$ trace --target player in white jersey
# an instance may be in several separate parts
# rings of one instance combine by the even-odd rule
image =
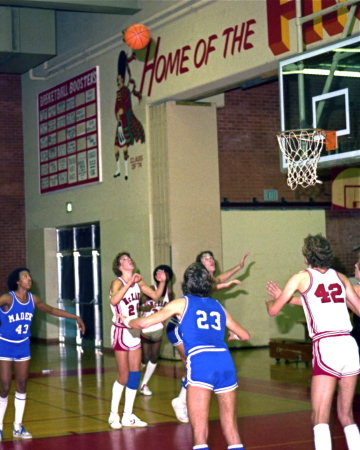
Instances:
[[[187,400],[194,441],[194,449],[208,449],[207,441],[208,435],[208,420],[210,403],[212,392],[216,392],[219,408],[221,425],[229,449],[237,450],[243,449],[237,426],[236,401],[236,391],[237,383],[236,370],[228,348],[224,340],[226,327],[233,332],[229,340],[239,339],[247,341],[250,337],[248,332],[230,316],[217,300],[210,298],[213,286],[213,277],[202,264],[194,263],[185,270],[183,286],[184,297],[172,301],[160,311],[148,317],[135,319],[122,317],[126,326],[142,329],[163,321],[174,315],[178,316],[183,333],[185,352],[188,357],[187,362],[187,370],[189,381],[189,386],[187,390]]]
[[[160,351],[164,328],[164,323],[160,323],[141,331],[142,363],[145,367],[145,370],[143,378],[140,384],[140,393],[147,396],[152,395],[152,391],[148,388],[148,383],[156,368]],[[171,281],[173,277],[173,272],[170,266],[166,265],[159,265],[154,269],[153,276],[156,284],[151,286],[154,290],[159,290],[159,276],[163,270],[166,273],[167,281],[161,296],[157,301],[154,300],[145,295],[141,296],[141,317],[146,317],[159,311],[171,301],[172,297]]]
[[[118,370],[117,380],[113,383],[110,415],[108,421],[111,428],[119,430],[122,426],[143,427],[148,425],[133,414],[133,406],[140,379],[141,347],[140,332],[136,330],[129,330],[125,327],[120,318],[120,314],[132,317],[138,317],[140,296],[140,292],[157,301],[165,287],[166,277],[164,271],[159,271],[159,290],[155,291],[145,284],[140,274],[134,272],[135,266],[128,252],[122,252],[117,254],[113,262],[113,271],[117,277],[110,285],[110,304],[113,314],[113,325],[111,331],[111,339]],[[122,393],[126,386],[124,410],[121,422],[118,411]]]
[[[17,439],[31,439],[32,435],[26,430],[22,423],[26,400],[26,390],[29,373],[30,357],[30,329],[34,312],[34,308],[57,317],[62,317],[76,320],[78,326],[81,332],[85,334],[85,325],[80,317],[42,302],[39,297],[30,293],[32,285],[32,278],[28,269],[23,266],[14,270],[9,276],[7,281],[10,292],[0,296],[0,379],[1,383],[0,394],[0,442],[3,438],[3,422],[8,403],[8,397],[11,385],[12,371],[14,367],[16,389],[14,398],[15,415],[13,437]]]
[[[343,427],[349,450],[360,450],[360,433],[353,416],[352,406],[358,375],[360,371],[359,355],[356,343],[350,333],[352,327],[347,307],[360,316],[360,300],[347,277],[330,268],[333,263],[333,253],[327,240],[319,234],[304,239],[304,245],[302,250],[308,269],[301,271],[290,278],[283,291],[272,281],[267,283],[267,293],[272,297],[266,301],[268,311],[271,316],[276,316],[287,303],[303,306],[307,322],[309,334],[313,341],[313,370],[311,386],[312,418],[314,429],[315,450],[330,450],[332,446],[329,426],[330,412],[336,386],[338,386],[337,409],[338,417]],[[302,297],[292,297],[298,291]]]

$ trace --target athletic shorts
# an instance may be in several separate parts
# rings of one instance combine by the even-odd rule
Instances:
[[[140,330],[134,329],[129,329],[125,327],[121,327],[112,325],[111,330],[111,342],[113,350],[118,351],[131,351],[136,350],[141,347]]]
[[[360,373],[359,350],[355,340],[351,335],[343,335],[339,336],[324,337],[313,341],[313,371],[312,376],[325,375],[332,376],[338,379],[345,377],[357,375]]]
[[[31,359],[30,352],[30,338],[20,343],[9,342],[2,339],[0,341],[0,360],[17,361],[25,361]]]
[[[141,330],[141,340],[152,342],[157,342],[162,340],[163,333],[164,329],[163,324],[160,324],[163,326],[156,329],[152,327],[147,328]]]
[[[170,321],[167,326],[166,330],[167,336],[170,342],[175,346],[177,346],[183,343],[182,337],[182,333],[180,332],[178,324],[174,324],[174,323]]]
[[[200,387],[212,390],[216,393],[220,393],[232,391],[238,387],[235,366],[229,351],[225,349],[220,349],[216,348],[207,350],[200,349],[194,351],[187,356],[187,363],[186,361],[188,385]]]

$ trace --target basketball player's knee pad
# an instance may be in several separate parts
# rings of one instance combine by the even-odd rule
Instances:
[[[131,389],[136,390],[138,387],[140,381],[141,373],[140,371],[132,372],[130,370],[129,375],[128,381],[126,385],[129,389]]]

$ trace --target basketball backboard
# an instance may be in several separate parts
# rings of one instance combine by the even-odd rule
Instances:
[[[338,146],[337,150],[329,151],[323,149],[318,164],[318,168],[351,166],[360,165],[360,34],[346,39],[313,49],[281,61],[279,65],[280,107],[281,131],[309,128],[317,128],[336,131]],[[281,154],[281,169],[284,173],[287,169],[287,163]]]

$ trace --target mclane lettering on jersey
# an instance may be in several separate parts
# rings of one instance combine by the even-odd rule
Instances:
[[[33,316],[33,314],[28,312],[21,312],[23,313],[18,313],[14,316],[15,315],[9,315],[9,323],[15,322],[17,321],[26,320],[31,321]]]
[[[125,305],[127,305],[132,302],[135,301],[139,301],[140,299],[140,293],[131,293],[131,298],[123,298],[122,301],[123,301]]]

